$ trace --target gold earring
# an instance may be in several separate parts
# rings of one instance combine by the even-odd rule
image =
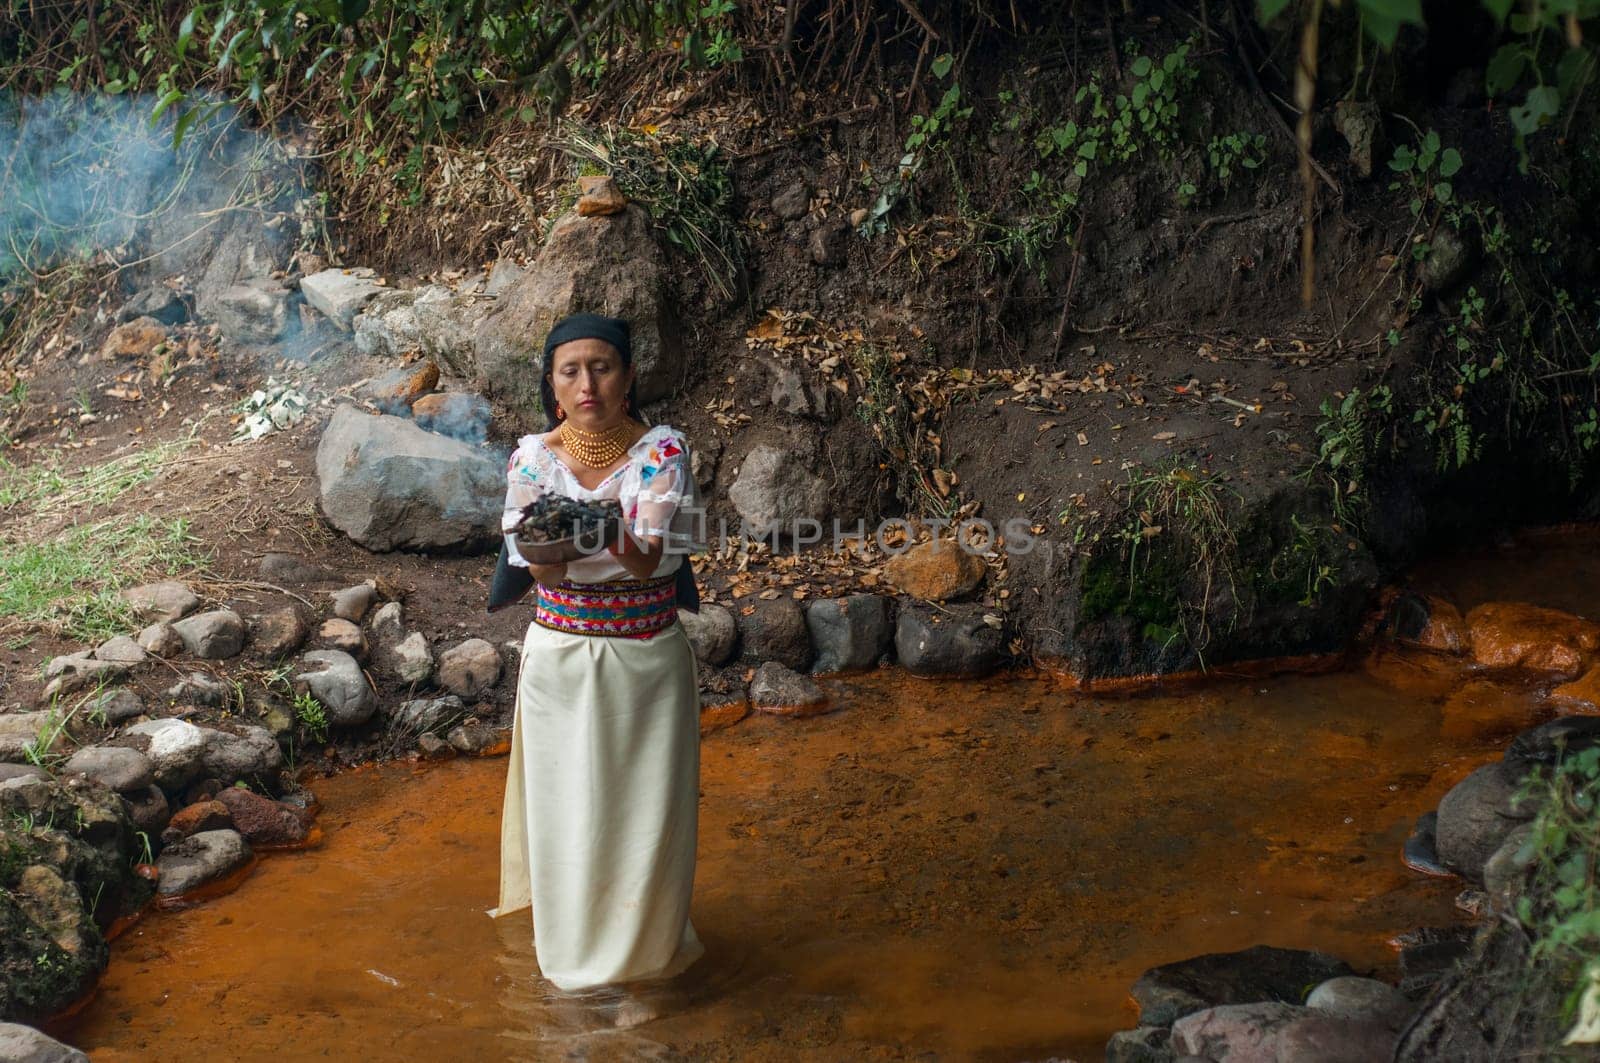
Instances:
[[[556,416],[558,420],[564,420],[567,415],[559,403],[556,405]]]

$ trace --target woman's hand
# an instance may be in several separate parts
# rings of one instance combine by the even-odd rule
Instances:
[[[565,578],[568,565],[564,562],[547,565],[529,564],[529,571],[535,581],[541,585],[553,587],[561,583]]]
[[[646,579],[653,576],[664,551],[664,546],[660,537],[648,536],[641,540],[635,539],[625,527],[619,530],[618,539],[607,548],[624,568],[637,578]]]

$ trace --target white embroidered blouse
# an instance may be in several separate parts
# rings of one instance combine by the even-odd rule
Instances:
[[[634,536],[661,536],[667,547],[654,574],[659,577],[675,572],[689,553],[703,544],[702,509],[692,473],[688,447],[681,433],[668,425],[658,425],[652,428],[628,449],[628,461],[592,490],[584,488],[568,466],[553,453],[540,434],[523,436],[510,458],[507,477],[508,487],[502,523],[510,565],[527,568],[510,533],[522,509],[550,491],[583,501],[617,499],[629,528]],[[603,552],[568,563],[566,578],[573,582],[597,582],[634,578],[610,552]]]

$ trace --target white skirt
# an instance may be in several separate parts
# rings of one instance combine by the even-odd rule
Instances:
[[[698,686],[694,655],[680,623],[644,640],[563,633],[531,623],[524,642],[503,812],[500,897],[495,917],[532,907],[535,951],[542,974],[562,991],[672,976],[704,953],[689,919],[696,853],[699,779]]]

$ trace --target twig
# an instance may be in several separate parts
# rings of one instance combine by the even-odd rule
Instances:
[[[300,595],[274,584],[257,581],[237,580],[218,578],[208,578],[205,582],[227,588],[241,588],[273,591],[294,599],[311,608],[315,608],[312,602]]]
[[[1058,357],[1069,319],[1070,311],[1081,255],[1083,234],[1088,213],[1085,209],[1081,214],[1077,233],[1074,238],[1072,263],[1069,272],[1067,285],[1064,295],[1061,313],[1055,333],[1052,359]]]

